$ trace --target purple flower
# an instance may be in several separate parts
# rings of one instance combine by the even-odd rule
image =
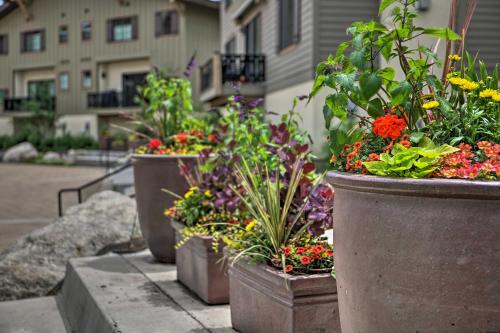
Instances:
[[[196,54],[197,52],[195,51],[192,56],[183,74],[187,78],[191,78],[193,72],[197,64],[196,63]]]

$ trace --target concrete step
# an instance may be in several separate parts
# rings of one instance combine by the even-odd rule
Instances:
[[[229,306],[207,306],[176,282],[176,273],[175,266],[155,263],[148,251],[136,254],[120,256],[115,254],[103,256],[71,260],[68,266],[59,305],[64,311],[71,330],[81,333],[113,333],[117,332],[152,333],[215,332],[219,333],[234,332],[231,328]]]
[[[4,302],[0,302],[0,332],[5,333],[67,333],[64,325],[54,297],[44,297],[38,298],[15,301]]]

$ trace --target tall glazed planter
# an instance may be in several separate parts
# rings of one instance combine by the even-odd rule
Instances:
[[[175,236],[173,228],[164,215],[165,208],[172,207],[175,198],[161,191],[167,189],[182,196],[184,192],[188,190],[188,185],[185,179],[179,172],[179,160],[188,165],[196,164],[197,156],[187,155],[178,155],[174,156],[162,155],[147,155],[133,154],[132,159],[133,163],[135,191],[139,221],[143,237],[154,257],[159,261],[165,263],[175,263]]]
[[[330,173],[328,177],[335,190],[335,204],[334,208],[337,282],[342,333],[428,332],[500,332],[500,182],[488,182],[436,179],[400,179],[340,173]]]
[[[321,332],[340,333],[340,327],[337,300],[337,291],[335,281],[329,273],[297,276],[287,275],[287,281],[283,272],[263,264],[252,264],[243,259],[236,262],[229,267],[230,286],[230,304],[232,327],[241,333],[284,333]]]
[[[218,304],[225,304],[229,303],[229,281],[227,269],[227,261],[223,259],[223,243],[221,239],[219,243],[218,253],[213,250],[213,237],[209,236],[194,236],[188,240],[179,248],[176,251],[177,279],[184,285],[202,299],[205,303],[213,305]],[[173,227],[176,233],[176,242],[183,240],[181,233],[184,225],[176,221],[171,221]]]

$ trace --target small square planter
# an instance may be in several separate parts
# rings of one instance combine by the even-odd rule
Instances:
[[[338,311],[336,281],[328,274],[321,274],[294,276],[287,274],[288,288],[285,279],[285,274],[274,268],[261,264],[251,264],[244,260],[240,260],[229,267],[230,287],[230,300],[231,317],[233,328],[242,333],[295,333],[304,332],[317,333],[321,332],[340,333],[340,324]]]
[[[229,281],[226,262],[223,262],[223,256],[222,241],[219,243],[219,252],[214,252],[212,247],[213,243],[213,238],[208,236],[196,236],[189,239],[183,246],[176,250],[177,279],[185,286],[192,291],[204,301],[208,304],[225,304],[229,303]],[[171,222],[176,234],[176,243],[182,239],[181,232],[185,225],[175,221]]]

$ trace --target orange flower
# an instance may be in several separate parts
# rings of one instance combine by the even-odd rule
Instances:
[[[336,155],[332,155],[331,160],[330,158],[330,163],[332,163],[332,164],[337,162],[338,159]]]
[[[334,252],[332,250],[328,249],[327,248],[326,253],[329,257],[333,257],[334,256]]]
[[[186,133],[182,132],[177,134],[177,141],[180,143],[186,143],[188,138],[187,137]]]
[[[400,140],[400,144],[407,148],[413,147],[412,146],[412,145],[410,141],[406,140],[402,140],[401,142]]]
[[[298,254],[302,254],[306,252],[306,248],[302,247],[297,247],[296,252]]]
[[[214,135],[210,134],[209,136],[208,134],[207,140],[211,142],[216,143],[217,141],[216,137]]]
[[[306,256],[302,256],[300,259],[300,262],[304,265],[309,265],[311,262],[312,261],[310,257]]]
[[[288,256],[291,252],[291,248],[289,247],[286,247],[283,249],[283,253],[286,255],[284,256]]]
[[[313,252],[317,254],[321,253],[321,251],[322,253],[324,249],[323,246],[319,245],[318,246],[314,246],[312,249]]]
[[[291,265],[287,265],[285,268],[285,272],[287,273],[293,270],[294,267]]]
[[[383,138],[389,138],[393,140],[398,139],[401,135],[402,131],[406,130],[406,124],[404,120],[396,115],[387,115],[385,116],[376,118],[373,124],[373,132],[377,135]]]

